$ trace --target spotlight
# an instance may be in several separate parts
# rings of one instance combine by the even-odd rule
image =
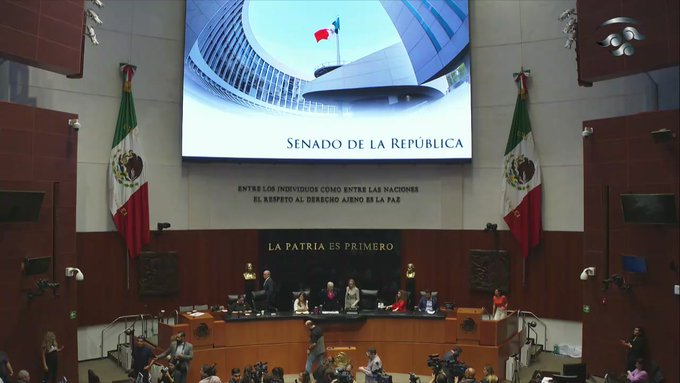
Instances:
[[[79,131],[80,127],[81,129],[81,124],[79,121],[79,119],[69,119],[68,121],[68,125],[74,129],[75,131]]]
[[[160,232],[171,227],[171,224],[167,222],[158,222],[157,225],[157,230]]]
[[[497,230],[497,224],[492,223],[488,222],[490,223],[486,223],[486,225],[484,229],[485,232],[496,232]]]
[[[83,281],[84,279],[84,275],[80,269],[79,268],[71,267],[66,267],[65,270],[65,276],[68,277],[75,277],[76,281]]]
[[[90,0],[91,2],[99,8],[102,8],[104,5],[103,1],[101,0]]]
[[[93,45],[99,45],[99,43],[97,39],[96,33],[93,27],[89,25],[87,25],[85,35],[89,37]]]
[[[86,11],[87,16],[91,18],[96,24],[101,25],[104,23],[102,21],[96,12],[91,9],[88,8]]]
[[[596,267],[588,267],[584,269],[580,275],[580,279],[583,281],[589,280],[587,279],[590,277],[595,276]]]

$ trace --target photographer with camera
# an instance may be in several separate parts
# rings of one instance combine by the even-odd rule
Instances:
[[[174,383],[175,381],[174,376],[176,373],[176,367],[175,363],[172,359],[167,366],[169,367],[165,367],[161,368],[160,373],[161,374],[157,381],[159,383]]]
[[[220,378],[217,376],[216,367],[215,369],[216,364],[211,365],[207,364],[201,368],[200,375],[201,379],[198,383],[222,383]]]
[[[176,334],[174,341],[171,343],[169,348],[159,355],[154,359],[161,359],[170,356],[175,365],[175,372],[172,377],[176,383],[186,383],[186,378],[188,374],[190,361],[193,359],[193,345],[185,340],[186,335],[182,330]]]
[[[379,356],[378,356],[375,348],[369,348],[366,353],[368,359],[368,363],[366,367],[359,367],[359,371],[363,372],[365,375],[365,383],[377,383],[378,380],[376,375],[378,375],[383,369],[382,362]]]

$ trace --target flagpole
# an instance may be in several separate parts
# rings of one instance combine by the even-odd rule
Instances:
[[[337,33],[335,33],[336,37],[336,41],[337,59],[337,65],[339,66],[341,62],[340,57],[339,39],[339,29]]]

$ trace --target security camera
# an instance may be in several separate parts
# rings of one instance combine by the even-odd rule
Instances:
[[[590,277],[595,276],[596,267],[588,267],[584,269],[580,275],[580,279],[583,281],[589,280],[587,279]]]
[[[167,222],[158,222],[157,225],[157,229],[158,231],[162,231],[171,227],[171,224]]]
[[[582,136],[585,138],[586,138],[592,135],[594,131],[592,127],[584,127],[582,132]]]
[[[69,119],[68,121],[68,125],[74,129],[75,131],[79,131],[80,127],[81,129],[81,124],[78,119]]]
[[[84,275],[80,269],[73,267],[66,267],[65,272],[65,276],[68,277],[75,277],[76,281],[83,281],[84,279]]]

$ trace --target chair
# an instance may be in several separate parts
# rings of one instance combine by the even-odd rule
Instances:
[[[188,306],[179,306],[179,312],[181,313],[185,313],[190,312],[194,310],[194,306],[192,305]]]
[[[581,383],[585,383],[587,375],[587,368],[585,363],[578,363],[574,364],[563,364],[563,370],[562,375],[569,376],[576,376],[575,382]]]
[[[231,305],[237,301],[240,294],[229,294],[227,297],[227,301],[228,305]]]
[[[194,310],[199,311],[205,311],[209,310],[209,305],[205,304],[203,305],[198,305],[194,306]]]
[[[438,292],[436,291],[431,291],[431,295],[432,297],[436,297],[438,296]],[[426,291],[420,291],[420,293],[421,297],[426,295]]]
[[[253,291],[252,293],[253,303],[253,307],[255,311],[258,311],[267,310],[269,307],[265,290],[261,290],[257,291]]]
[[[361,298],[359,303],[360,309],[373,310],[377,310],[377,302],[378,290],[374,290],[360,289]]]

